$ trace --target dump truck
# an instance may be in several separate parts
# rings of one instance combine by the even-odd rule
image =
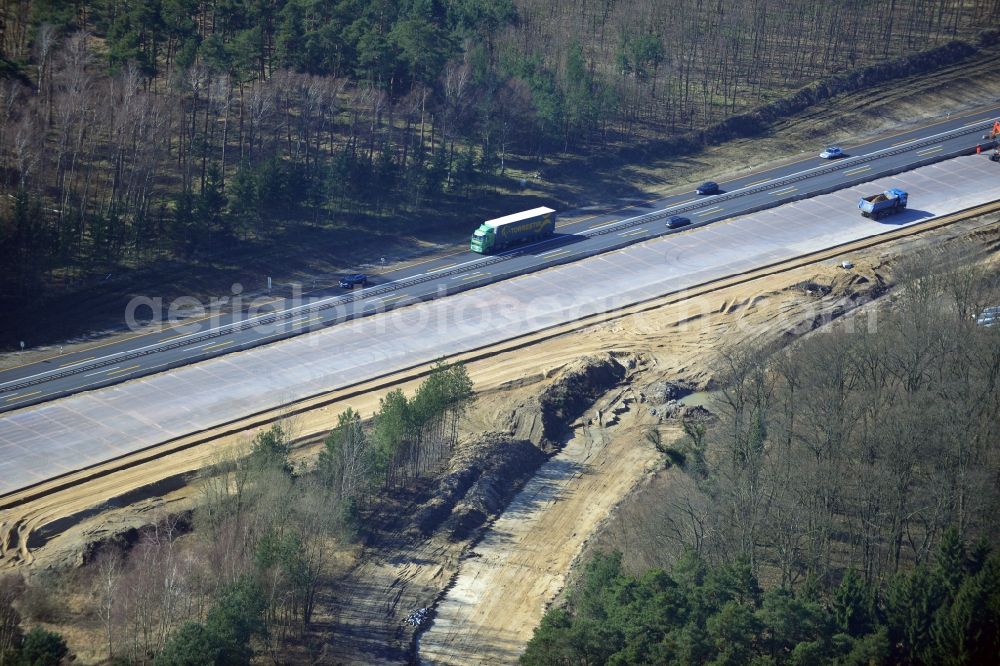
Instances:
[[[893,214],[906,209],[908,196],[906,191],[894,188],[878,194],[861,198],[859,206],[863,216],[868,218],[877,220],[884,216]]]
[[[474,252],[485,254],[500,251],[515,245],[548,237],[554,233],[557,212],[545,206],[513,214],[484,222],[472,235],[469,248]]]

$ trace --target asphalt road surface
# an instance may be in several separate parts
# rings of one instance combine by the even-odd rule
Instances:
[[[184,436],[317,395],[561,324],[716,280],[1000,199],[1000,166],[981,156],[964,156],[826,194],[634,244],[584,260],[567,263],[374,316],[361,317],[314,332],[97,390],[88,391],[0,415],[0,495]],[[897,186],[910,192],[911,209],[878,221],[866,219],[855,209],[859,196]],[[613,232],[618,237],[647,226],[642,222]],[[698,326],[700,320],[681,317],[677,326]],[[733,331],[753,336],[736,318]],[[629,323],[641,331],[645,320],[635,315]],[[514,261],[530,262],[534,254]]]
[[[378,283],[367,288],[304,298],[297,302],[281,301],[234,316],[194,318],[183,326],[165,324],[157,330],[125,340],[0,372],[0,413],[88,390],[107,386],[334,325],[361,316],[387,311],[404,303],[435,298],[602,253],[659,236],[691,230],[667,230],[663,219],[677,213],[690,218],[696,227],[844,188],[973,151],[1000,113],[1000,106],[861,145],[845,147],[846,157],[830,161],[815,157],[722,183],[719,195],[699,196],[692,191],[560,226],[553,238],[490,257],[466,251],[379,276]],[[151,310],[140,307],[136,315],[149,317]],[[911,197],[911,208],[921,204]],[[470,233],[478,223],[470,220]]]

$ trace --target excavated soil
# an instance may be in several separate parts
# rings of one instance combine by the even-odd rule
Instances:
[[[332,594],[322,597],[317,607],[317,624],[309,631],[314,640],[323,642],[319,663],[395,663],[412,660],[413,637],[418,627],[404,622],[410,615],[432,607],[456,574],[470,544],[477,542],[484,528],[502,512],[511,499],[549,458],[538,445],[551,449],[562,445],[551,438],[538,437],[533,441],[517,437],[512,429],[494,430],[460,443],[447,469],[431,491],[429,499],[407,509],[413,517],[403,528],[379,532],[359,555],[359,563],[331,584]],[[541,394],[549,399],[525,402],[497,421],[499,425],[516,423],[526,417],[555,427],[566,427],[582,415],[595,397],[607,391],[624,378],[626,369],[608,354],[575,360],[553,377]]]

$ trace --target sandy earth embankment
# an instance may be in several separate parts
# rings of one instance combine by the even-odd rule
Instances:
[[[560,591],[571,562],[601,519],[659,460],[659,454],[642,438],[635,396],[627,389],[604,405],[594,407],[605,413],[616,411],[615,422],[602,426],[594,421],[579,429],[561,452],[543,466],[463,561],[459,577],[437,608],[432,626],[419,639],[418,656],[426,663],[469,664],[509,663],[517,658],[544,612],[544,603]]]

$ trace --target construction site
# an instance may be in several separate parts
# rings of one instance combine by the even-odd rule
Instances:
[[[456,445],[432,472],[362,514],[370,521],[361,537],[327,545],[325,571],[307,627],[268,640],[274,663],[361,664],[384,663],[473,664],[516,663],[548,607],[563,602],[566,589],[591,553],[616,547],[645,567],[644,553],[655,546],[657,525],[636,531],[634,521],[676,478],[665,445],[686,438],[685,423],[709,423],[715,418],[720,350],[748,341],[761,348],[785,349],[893,309],[902,276],[918,262],[932,272],[972,265],[990,275],[1000,272],[1000,201],[991,201],[763,265],[670,293],[656,295],[447,356],[443,360],[464,365],[475,395],[456,424]],[[36,592],[21,614],[63,635],[80,664],[109,659],[108,618],[91,611],[110,545],[132,558],[152,527],[170,524],[177,553],[187,553],[199,530],[193,517],[211,494],[220,462],[246,453],[249,442],[278,423],[290,436],[292,462],[304,468],[314,465],[340,415],[350,407],[367,423],[391,390],[413,395],[434,366],[433,359],[345,387],[253,410],[252,414],[133,451],[11,491],[0,497],[0,571],[21,575]],[[945,73],[904,83],[876,104],[859,94],[787,119],[769,137],[715,148],[683,167],[689,180],[727,165],[732,175],[742,175],[767,163],[763,157],[734,167],[727,156],[781,153],[820,133],[873,137],[951,112],[973,115],[987,100],[967,101],[979,82]],[[982,153],[975,165],[1000,182],[1000,165]],[[57,353],[52,348],[5,360],[8,365]],[[931,91],[919,102],[906,95],[907,86]],[[663,167],[658,176],[669,191],[672,167]]]

